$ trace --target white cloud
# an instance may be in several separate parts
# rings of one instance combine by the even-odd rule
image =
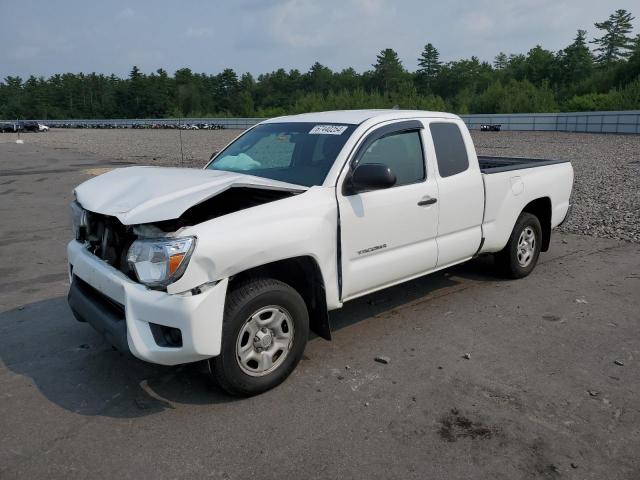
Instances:
[[[353,0],[357,7],[363,11],[368,14],[374,14],[382,10],[385,5],[385,0]]]
[[[200,28],[192,27],[188,27],[185,32],[185,36],[192,38],[200,38],[211,37],[213,34],[213,29],[208,27],[198,27]]]
[[[128,7],[126,7],[118,13],[118,17],[121,18],[130,18],[134,17],[136,13],[135,12],[132,8]]]
[[[472,32],[480,34],[490,32],[496,27],[495,22],[495,17],[482,12],[469,12],[463,16],[463,25]]]
[[[183,2],[162,2],[162,8],[146,8],[143,15],[139,2],[88,2],[86,8],[78,9],[75,2],[53,2],[49,0],[22,2],[20,16],[0,15],[0,40],[16,46],[0,50],[0,78],[7,75],[46,75],[65,71],[127,74],[134,63],[146,70],[162,67],[170,71],[187,66],[194,71],[215,73],[226,67],[258,74],[281,68],[307,70],[316,60],[336,71],[352,65],[358,72],[370,69],[377,53],[384,48],[392,48],[397,51],[406,69],[415,70],[420,52],[427,42],[435,44],[444,62],[474,56],[490,61],[498,52],[525,53],[537,44],[551,50],[563,48],[571,42],[578,28],[587,29],[589,40],[599,33],[592,23],[605,20],[616,7],[635,12],[634,33],[640,32],[640,14],[636,0],[616,0],[616,5],[598,0],[511,0],[497,4],[494,0],[448,0],[441,2],[422,0],[251,0]]]
[[[32,60],[39,56],[41,49],[40,47],[29,45],[19,45],[6,51],[6,55],[8,59],[16,61],[23,61]]]
[[[332,24],[330,16],[331,11],[327,9],[326,5],[307,1],[289,0],[276,6],[273,12],[270,24],[270,31],[274,38],[284,44],[293,47],[316,47],[324,44],[332,38],[327,35],[332,28],[327,26]],[[313,20],[322,17],[326,20],[315,24]]]
[[[396,7],[387,5],[385,0],[356,0],[319,2],[311,0],[287,0],[273,6],[269,14],[267,24],[272,38],[275,42],[298,49],[309,48],[337,49],[334,53],[341,54],[345,50],[366,43],[374,33],[393,23],[391,19],[396,15]]]

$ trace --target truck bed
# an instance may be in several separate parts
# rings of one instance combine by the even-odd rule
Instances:
[[[479,165],[482,173],[489,174],[513,170],[532,168],[568,162],[568,160],[557,160],[517,157],[478,156]]]

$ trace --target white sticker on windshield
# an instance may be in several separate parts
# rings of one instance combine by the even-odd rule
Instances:
[[[349,127],[345,125],[316,125],[310,130],[309,134],[314,134],[335,135],[340,135]]]

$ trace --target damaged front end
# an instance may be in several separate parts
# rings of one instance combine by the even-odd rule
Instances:
[[[247,187],[232,187],[187,209],[178,218],[148,223],[129,225],[123,224],[118,217],[90,211],[83,208],[77,199],[70,205],[75,239],[94,255],[135,281],[154,289],[165,289],[167,285],[177,280],[184,273],[197,241],[195,237],[182,237],[180,233],[183,228],[191,226],[219,217],[291,196],[299,192]]]
[[[228,172],[154,167],[131,167],[114,170],[84,182],[74,190],[75,200],[71,205],[74,239],[67,246],[71,286],[68,297],[69,305],[78,320],[89,323],[119,350],[129,351],[138,358],[155,363],[172,365],[202,360],[219,354],[228,278],[190,280],[194,272],[197,278],[202,272],[202,264],[212,257],[206,250],[215,238],[197,234],[198,226],[211,220],[282,199],[304,192],[307,188],[281,182]]]

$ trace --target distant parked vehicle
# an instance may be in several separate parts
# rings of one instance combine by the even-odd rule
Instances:
[[[124,122],[120,120],[96,120],[67,122],[52,120],[47,121],[47,126],[37,121],[28,121],[4,121],[0,122],[0,132],[7,131],[21,131],[44,132],[51,128],[92,129],[172,129],[195,130],[221,130],[227,128],[222,124],[208,122],[188,123],[180,123],[170,120],[164,122],[154,123],[149,123],[145,120],[137,120],[129,122]]]
[[[26,132],[39,132],[39,125],[37,121],[24,121],[19,123],[22,125],[22,130]]]
[[[15,123],[7,122],[3,122],[5,123],[0,123],[0,132],[5,133],[11,133],[17,131],[16,125]]]
[[[483,131],[501,131],[501,124],[483,124],[480,126],[480,130]]]
[[[203,124],[198,124],[198,127],[201,129],[212,130],[217,130],[224,129],[224,126],[219,124],[211,123],[213,124],[205,123]]]

